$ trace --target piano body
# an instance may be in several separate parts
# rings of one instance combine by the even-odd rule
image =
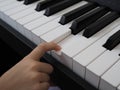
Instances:
[[[53,41],[59,44],[62,48],[61,52],[57,52],[53,51],[47,53],[43,56],[44,62],[47,62],[51,64],[56,68],[53,74],[53,78],[57,80],[57,82],[63,90],[69,88],[73,89],[88,90],[120,90],[120,44],[119,46],[120,40],[120,17],[119,13],[120,9],[120,0],[85,0],[87,1],[81,0],[17,0],[0,0],[0,25],[7,30],[0,30],[0,37],[23,56],[25,55],[33,49],[40,43]]]

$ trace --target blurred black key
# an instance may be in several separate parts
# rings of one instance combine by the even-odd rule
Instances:
[[[89,25],[91,24],[103,16],[108,12],[110,11],[106,8],[104,7],[100,7],[98,8],[97,8],[86,14],[80,17],[73,22],[71,27],[70,27],[72,34],[76,35],[77,34],[84,29]]]
[[[78,17],[82,15],[96,7],[97,7],[97,5],[93,3],[88,3],[83,6],[69,12],[63,15],[59,23],[62,23],[60,24],[64,25],[69,22]]]
[[[119,14],[115,12],[111,12],[109,13],[103,17],[101,18],[97,21],[92,24],[86,28],[83,34],[83,36],[87,37],[88,38],[95,34],[101,30],[103,29],[101,28],[103,28],[114,21],[115,20],[119,17]]]
[[[47,8],[44,15],[49,16],[54,14],[72,5],[81,1],[82,0],[65,0],[63,1],[58,3],[54,5]]]
[[[106,42],[103,46],[104,47],[109,50],[111,50],[117,46],[120,42],[120,29],[119,31],[112,35]]]
[[[22,0],[16,0],[19,1],[24,1]]]
[[[36,9],[34,10],[39,11],[40,11],[44,9],[49,7],[50,6],[55,4],[61,1],[64,1],[62,0],[45,0],[45,1],[38,3]]]
[[[39,0],[24,0],[24,4],[27,5],[35,2]]]

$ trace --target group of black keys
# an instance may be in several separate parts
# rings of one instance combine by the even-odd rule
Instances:
[[[84,36],[87,38],[89,38],[101,30],[106,26],[113,22],[115,20],[120,17],[119,13],[112,10],[110,8],[99,5],[97,3],[89,2],[88,3],[82,6],[83,7],[78,7],[78,8],[67,13],[63,15],[62,16],[59,22],[60,24],[64,25],[74,20],[70,28],[71,29],[71,33],[75,35],[84,30],[83,35]],[[44,15],[48,16],[48,17],[64,9],[71,6],[72,5],[82,1],[83,0],[45,0],[43,1],[38,3],[35,9],[36,11],[40,11],[44,9],[46,9]],[[109,50],[111,50],[117,46],[120,42],[120,29],[119,31],[112,35],[106,42],[103,46],[104,47]],[[24,0],[24,2],[25,6],[26,5],[30,4],[37,1],[39,0]],[[19,1],[23,1],[23,0],[17,0]]]

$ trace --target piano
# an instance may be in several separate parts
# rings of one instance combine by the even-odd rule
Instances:
[[[46,53],[44,57],[45,61],[52,64],[55,68],[55,72],[53,76],[62,81],[65,85],[60,84],[61,88],[67,85],[65,80],[68,80],[68,86],[72,89],[89,90],[120,90],[120,32],[120,13],[119,15],[120,9],[120,0],[0,0],[0,24],[10,32],[14,37],[14,39],[10,39],[13,37],[6,36],[10,34],[5,34],[5,31],[3,30],[0,31],[0,36],[2,39],[7,38],[9,43],[12,42],[8,40],[17,40],[11,43],[10,45],[17,49],[20,47],[21,49],[25,44],[26,48],[20,53],[27,53],[37,45],[43,42],[47,42],[54,41],[63,48],[60,52],[51,51]],[[62,75],[58,72],[65,73]],[[17,47],[13,46],[16,45]],[[27,51],[28,48],[28,52]]]

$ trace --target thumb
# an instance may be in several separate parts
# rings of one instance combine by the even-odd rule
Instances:
[[[58,51],[62,48],[60,46],[53,42],[48,42],[50,43],[42,43],[37,46],[31,53],[26,56],[26,58],[30,58],[35,60],[39,60],[44,54],[46,52],[52,50]]]

